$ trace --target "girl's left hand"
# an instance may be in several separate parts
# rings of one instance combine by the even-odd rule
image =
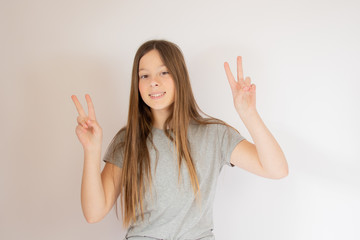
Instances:
[[[225,70],[232,92],[234,103],[236,110],[240,116],[246,115],[246,114],[251,112],[256,111],[256,88],[255,84],[251,84],[251,80],[248,76],[244,81],[242,65],[242,60],[241,56],[237,56],[237,81],[235,80],[233,75],[230,69],[228,62],[225,62],[224,65]]]

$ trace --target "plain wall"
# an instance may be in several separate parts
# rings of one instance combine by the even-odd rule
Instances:
[[[188,66],[194,94],[201,109],[212,116],[220,118],[237,128],[248,141],[253,141],[234,108],[230,89],[223,67],[224,61],[229,61],[232,71],[236,74],[236,56],[243,56],[244,75],[250,77],[257,87],[257,109],[266,125],[280,144],[289,162],[289,176],[280,180],[265,179],[238,168],[224,167],[219,179],[214,208],[214,232],[217,240],[278,240],[359,239],[360,191],[359,109],[360,2],[347,0],[275,1],[258,0],[252,1],[227,0],[223,1],[95,1],[75,0],[50,1],[46,0],[0,2],[0,79],[1,129],[0,208],[0,239],[122,239],[126,232],[116,218],[114,208],[100,223],[88,224],[81,211],[80,192],[83,161],[83,149],[75,133],[77,112],[70,95],[75,94],[87,112],[85,93],[90,94],[94,103],[97,119],[103,129],[103,153],[117,131],[126,123],[132,63],[137,48],[145,41],[153,38],[173,41],[182,49]]]

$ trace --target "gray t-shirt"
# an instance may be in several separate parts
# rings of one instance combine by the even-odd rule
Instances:
[[[155,239],[178,240],[193,240],[198,239],[207,240],[211,240],[215,239],[213,232],[213,205],[218,177],[224,165],[235,167],[230,162],[230,157],[233,150],[237,144],[245,138],[233,129],[221,124],[209,124],[205,125],[191,124],[188,130],[188,139],[190,144],[191,154],[197,173],[201,194],[201,205],[196,202],[187,167],[185,161],[182,161],[181,171],[180,186],[178,183],[178,165],[173,143],[165,134],[163,130],[155,128],[152,129],[153,139],[154,144],[158,150],[159,156],[157,165],[155,168],[156,158],[156,153],[153,147],[149,143],[148,145],[150,156],[153,184],[152,189],[152,199],[148,190],[145,194],[143,203],[144,211],[144,221],[141,220],[141,215],[140,210],[136,211],[138,221],[129,227],[126,235],[126,239],[136,240]],[[122,154],[116,153],[113,162],[110,158],[110,152],[116,141],[110,144],[102,161],[113,163],[121,168],[123,163]]]

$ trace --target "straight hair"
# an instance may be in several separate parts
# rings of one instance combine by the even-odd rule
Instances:
[[[158,152],[152,141],[152,135],[153,119],[151,110],[142,99],[139,90],[139,63],[141,58],[146,54],[152,50],[157,50],[164,64],[173,78],[175,86],[175,98],[174,102],[171,106],[171,112],[164,124],[164,131],[166,135],[173,143],[177,158],[179,172],[178,177],[178,182],[180,182],[181,174],[180,172],[182,161],[186,163],[195,197],[197,204],[201,195],[197,174],[191,154],[190,145],[187,136],[188,129],[190,122],[203,125],[206,124],[222,124],[228,126],[225,122],[209,116],[200,110],[194,98],[187,69],[183,55],[179,47],[174,43],[164,40],[151,40],[142,44],[136,52],[133,63],[130,94],[129,105],[128,118],[126,126],[119,130],[112,141],[123,136],[113,150],[111,156],[113,158],[116,151],[121,151],[123,158],[122,172],[120,182],[120,196],[123,222],[123,226],[127,228],[131,222],[136,222],[136,209],[140,208],[142,221],[144,219],[143,206],[143,201],[146,190],[150,189],[152,195],[152,181],[150,159],[149,151],[147,145],[147,139],[155,149],[157,158],[158,158]],[[118,207],[116,202],[116,214],[118,219]]]

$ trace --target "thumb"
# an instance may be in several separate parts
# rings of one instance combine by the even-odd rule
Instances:
[[[91,127],[95,129],[93,130],[99,130],[100,128],[100,127],[96,121],[96,120],[87,119],[86,122],[86,124],[89,124],[87,125]]]
[[[252,84],[251,87],[250,91],[251,90],[253,92],[257,91],[256,90],[256,88],[255,84]]]

